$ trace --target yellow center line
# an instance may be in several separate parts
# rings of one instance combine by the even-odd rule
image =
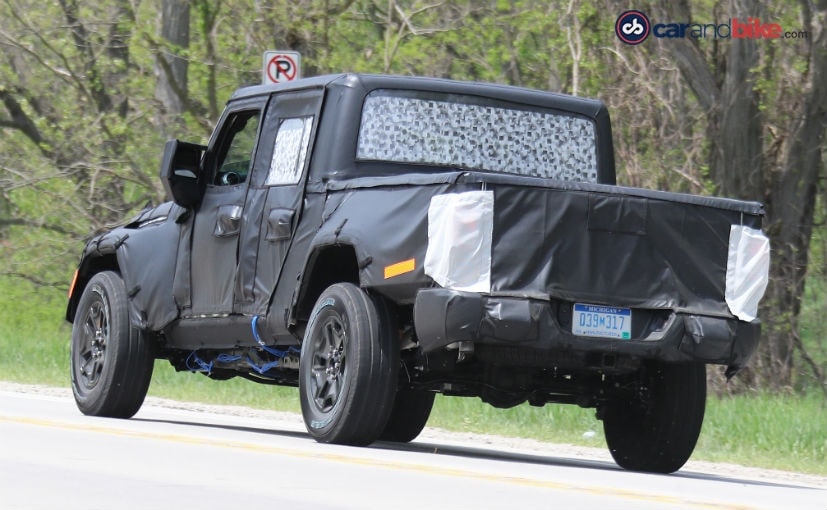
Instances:
[[[181,434],[138,431],[101,425],[81,424],[52,420],[24,417],[0,415],[0,422],[28,425],[72,431],[91,432],[123,437],[158,440],[176,443],[273,454],[302,459],[315,459],[352,465],[439,476],[460,478],[478,481],[493,482],[536,488],[579,493],[588,495],[627,499],[637,501],[680,506],[686,508],[711,509],[721,509],[721,503],[691,499],[678,496],[653,494],[639,491],[592,485],[557,482],[519,476],[502,476],[459,468],[437,467],[426,464],[383,460],[352,455],[323,452],[310,452],[299,449],[217,438],[194,437]],[[726,507],[733,510],[755,510],[756,507],[740,505],[733,506],[727,502]]]

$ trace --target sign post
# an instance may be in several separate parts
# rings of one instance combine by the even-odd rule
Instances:
[[[301,77],[301,57],[300,53],[292,51],[272,50],[264,51],[263,62],[263,84],[278,84],[293,81]]]

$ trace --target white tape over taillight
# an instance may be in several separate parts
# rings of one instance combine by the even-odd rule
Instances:
[[[733,315],[744,321],[752,321],[757,317],[758,305],[765,292],[768,283],[770,260],[770,242],[761,230],[739,225],[732,225],[730,234],[726,276],[725,298],[728,306]]]
[[[428,214],[428,243],[424,264],[424,272],[442,287],[463,291],[489,293],[491,286],[491,254],[493,223],[494,200],[493,191],[471,191],[462,193],[437,195],[431,198]]]

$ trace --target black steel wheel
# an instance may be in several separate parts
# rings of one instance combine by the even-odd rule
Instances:
[[[679,470],[691,456],[700,433],[705,412],[706,392],[706,377],[705,366],[700,363],[677,363],[649,362],[644,366],[643,382],[639,396],[635,400],[613,402],[606,408],[603,416],[605,437],[610,451],[617,464],[628,470],[660,473],[669,473]]]
[[[327,288],[316,302],[303,341],[300,363],[299,389],[302,412],[308,432],[319,442],[355,445],[367,445],[378,439],[386,424],[392,408],[399,362],[395,323],[383,300],[350,283],[338,283]]]
[[[154,359],[151,347],[141,331],[131,326],[128,314],[127,294],[123,281],[118,273],[107,271],[96,274],[86,286],[80,299],[73,325],[70,357],[73,394],[79,410],[87,415],[126,418],[133,416],[140,408],[147,392],[153,369]]]
[[[406,443],[415,439],[423,430],[428,420],[434,403],[435,393],[400,388],[395,397],[392,412],[380,439],[387,441]]]

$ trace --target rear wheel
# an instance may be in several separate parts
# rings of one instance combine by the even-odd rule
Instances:
[[[704,365],[699,363],[673,363],[651,362],[645,365],[644,382],[637,398],[631,401],[619,401],[610,403],[603,414],[605,436],[610,451],[617,464],[628,470],[662,473],[671,473],[681,468],[692,454],[700,433],[705,412],[706,390],[706,375]]]
[[[395,395],[399,360],[395,323],[383,300],[350,283],[338,283],[327,288],[317,300],[305,333],[300,360],[299,388],[302,413],[308,431],[317,441],[336,444],[365,445],[377,440],[384,429],[390,415]]]
[[[417,437],[425,427],[431,412],[436,394],[431,392],[417,391],[405,389],[400,389],[396,394],[391,415],[381,436],[381,440],[406,443],[411,441]]]
[[[73,325],[70,357],[73,394],[79,410],[87,415],[121,418],[129,418],[137,412],[143,403],[152,375],[154,358],[151,346],[141,331],[131,325],[129,321],[127,295],[124,283],[118,273],[108,271],[96,274],[87,285],[80,299]]]

